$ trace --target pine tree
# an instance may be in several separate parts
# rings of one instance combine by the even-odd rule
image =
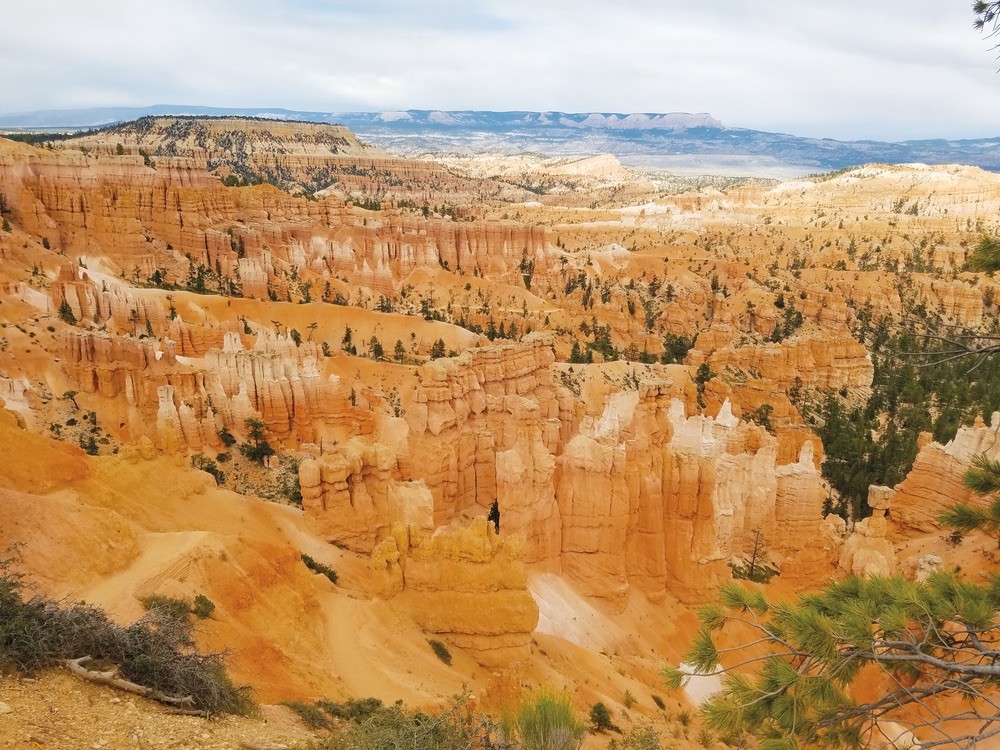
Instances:
[[[58,317],[64,322],[70,325],[76,325],[77,321],[72,308],[65,297],[64,297],[61,302],[58,309]]]
[[[774,750],[811,747],[854,748],[866,746],[877,732],[875,721],[894,722],[917,733],[919,746],[976,747],[976,743],[1000,735],[1000,718],[993,689],[1000,678],[1000,623],[995,622],[1000,605],[1000,575],[993,574],[983,583],[966,582],[951,573],[935,573],[925,583],[898,578],[848,579],[798,597],[794,602],[769,603],[762,592],[734,582],[722,588],[719,603],[700,610],[701,628],[683,661],[699,674],[723,673],[722,690],[701,707],[707,727],[727,737],[752,736],[760,747]],[[671,666],[663,672],[670,687],[679,688],[689,675]],[[859,697],[851,688],[863,672],[869,689]],[[721,648],[716,638],[731,624],[737,627],[723,638],[726,648]],[[885,681],[880,689],[870,689],[880,670]]]
[[[985,506],[960,503],[950,506],[939,515],[939,522],[962,533],[978,530],[998,537],[998,548],[1000,548],[1000,497],[996,497],[990,504]],[[978,454],[972,458],[972,465],[964,474],[962,480],[964,485],[978,495],[983,496],[995,494],[1000,490],[1000,461],[990,459],[984,454]]]

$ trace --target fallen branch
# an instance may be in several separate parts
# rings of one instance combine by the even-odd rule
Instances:
[[[170,715],[193,716],[208,719],[210,718],[210,712],[206,710],[187,708],[168,708],[164,710],[165,714]]]
[[[250,743],[245,741],[241,741],[239,746],[245,750],[288,750],[288,746],[284,745],[259,745]]]
[[[178,706],[194,706],[194,699],[190,696],[180,697],[168,696],[152,688],[142,686],[119,677],[117,668],[107,672],[101,672],[87,669],[81,664],[94,660],[89,656],[73,659],[63,660],[62,664],[74,674],[89,681],[109,686],[163,703]]]

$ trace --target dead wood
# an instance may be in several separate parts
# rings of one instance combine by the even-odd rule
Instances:
[[[74,674],[92,682],[109,686],[163,703],[176,706],[194,706],[194,699],[190,696],[180,697],[170,696],[151,688],[134,683],[119,677],[117,668],[104,672],[90,670],[81,665],[94,659],[89,656],[74,659],[63,660],[62,664]]]

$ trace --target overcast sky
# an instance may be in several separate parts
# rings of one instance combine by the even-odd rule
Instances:
[[[731,126],[843,139],[955,138],[1000,136],[1000,64],[990,41],[972,28],[971,0],[614,0],[367,0],[363,2],[277,0],[0,0],[4,31],[0,52],[0,113],[42,109],[169,104],[344,111],[406,109],[556,110],[571,112],[707,112]]]

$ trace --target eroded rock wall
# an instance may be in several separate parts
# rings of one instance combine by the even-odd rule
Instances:
[[[656,600],[668,592],[685,600],[704,600],[728,574],[727,563],[744,553],[754,530],[764,531],[776,555],[800,581],[821,575],[833,552],[806,548],[819,530],[823,493],[809,440],[803,443],[798,461],[780,465],[777,438],[755,425],[735,418],[726,402],[718,416],[686,415],[680,389],[669,380],[642,382],[636,390],[592,390],[580,402],[555,382],[551,344],[540,334],[521,344],[486,348],[428,365],[406,416],[410,432],[406,455],[399,458],[400,473],[413,477],[430,492],[434,526],[447,525],[463,515],[484,516],[494,500],[498,500],[504,537],[520,539],[523,561],[570,576],[582,592],[622,607],[632,585]],[[341,497],[336,508],[309,504],[306,512],[324,515],[331,540],[351,545],[378,539],[395,517],[387,519],[369,500],[370,491],[355,496],[344,476],[350,472],[339,458],[340,475],[322,479],[323,495]],[[815,564],[803,567],[790,563],[801,558]]]

